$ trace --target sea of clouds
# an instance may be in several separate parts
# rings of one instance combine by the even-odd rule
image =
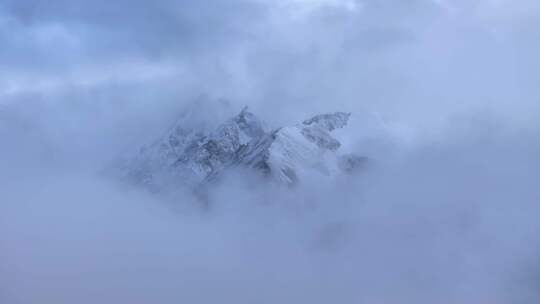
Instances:
[[[537,303],[540,299],[540,186],[540,110],[538,100],[540,96],[540,4],[533,0],[431,1],[246,0],[210,1],[70,1],[8,0],[0,3],[0,303],[318,303]],[[210,205],[201,207],[197,198],[187,192],[164,197],[135,188],[104,174],[118,156],[129,154],[162,135],[186,106],[216,99],[226,99],[233,114],[245,105],[273,126],[296,123],[317,113],[339,111],[353,112],[349,126],[337,133],[345,151],[370,157],[372,164],[362,173],[330,180],[314,176],[292,189],[270,184],[244,171],[232,172],[208,191]],[[220,110],[201,106],[200,116],[213,116]]]

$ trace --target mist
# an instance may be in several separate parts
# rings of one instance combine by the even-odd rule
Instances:
[[[360,303],[538,303],[540,299],[540,186],[540,109],[538,105],[540,73],[540,7],[535,0],[430,1],[314,0],[163,1],[156,5],[141,1],[69,1],[9,0],[0,2],[0,270],[0,303]],[[194,107],[201,119],[223,120],[240,111],[245,105],[273,127],[294,124],[321,112],[352,111],[350,125],[336,133],[344,151],[368,157],[371,163],[358,174],[331,179],[311,175],[293,188],[268,183],[261,177],[238,168],[208,188],[208,204],[203,206],[193,193],[181,190],[167,196],[149,192],[106,174],[118,158],[134,153],[163,134],[187,107]],[[216,101],[226,106],[219,109],[211,105]]]

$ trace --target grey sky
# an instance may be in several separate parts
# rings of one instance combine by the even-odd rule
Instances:
[[[0,91],[4,101],[31,92],[47,94],[75,90],[82,94],[89,87],[111,95],[111,85],[146,86],[148,91],[163,92],[164,83],[169,83],[169,88],[227,98],[251,105],[262,112],[275,111],[278,102],[281,117],[294,110],[309,108],[328,111],[334,105],[360,111],[376,111],[388,119],[425,121],[430,126],[460,112],[488,110],[520,124],[534,122],[531,112],[538,112],[535,97],[540,95],[536,85],[538,78],[538,5],[533,1],[433,1],[429,0],[401,1],[331,1],[297,0],[275,1],[242,0],[202,2],[198,1],[161,1],[154,3],[143,1],[3,1],[0,7],[1,66]]]

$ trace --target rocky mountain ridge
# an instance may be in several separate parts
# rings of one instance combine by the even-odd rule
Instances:
[[[182,119],[159,140],[142,148],[138,154],[123,167],[124,176],[130,181],[156,191],[170,187],[196,187],[219,178],[230,169],[241,167],[256,171],[272,181],[290,186],[299,183],[306,174],[320,174],[330,177],[354,172],[365,164],[366,158],[354,155],[342,155],[338,154],[341,143],[331,135],[332,131],[346,126],[351,114],[342,112],[317,115],[298,124],[269,130],[262,121],[246,107],[238,114],[211,130],[202,130],[196,126],[184,124]]]

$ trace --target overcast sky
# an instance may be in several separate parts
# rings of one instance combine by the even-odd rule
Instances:
[[[336,108],[376,111],[388,119],[402,120],[406,123],[440,123],[450,115],[473,111],[491,111],[517,123],[532,123],[538,110],[539,52],[539,3],[533,0],[479,0],[475,1],[429,0],[291,0],[269,1],[260,0],[176,1],[83,1],[5,0],[0,3],[0,66],[0,95],[5,103],[28,94],[66,94],[87,95],[90,90],[112,98],[122,88],[129,92],[142,87],[147,94],[164,95],[173,90],[226,98],[254,106],[262,112],[279,111],[284,115],[294,108],[303,108],[305,113]]]

